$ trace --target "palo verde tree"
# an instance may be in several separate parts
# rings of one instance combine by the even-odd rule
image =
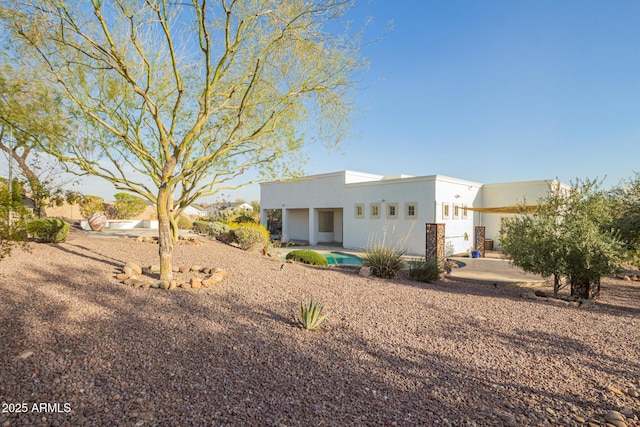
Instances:
[[[529,272],[545,275],[554,275],[555,280],[554,292],[558,291],[561,277],[566,277],[571,287],[571,295],[581,298],[591,298],[598,295],[601,276],[616,271],[624,254],[624,248],[615,231],[610,228],[612,210],[609,198],[598,189],[599,183],[591,180],[579,181],[568,188],[564,188],[557,182],[550,186],[548,195],[538,201],[538,206],[534,213],[528,214],[524,208],[522,214],[504,220],[500,234],[500,243],[504,254],[516,265]]]
[[[77,199],[79,195],[63,188],[73,181],[64,174],[66,168],[58,160],[46,157],[39,148],[42,144],[55,145],[70,137],[70,123],[59,108],[57,96],[50,86],[32,76],[16,64],[10,64],[6,55],[0,52],[0,142],[0,148],[17,166],[17,175],[25,184],[30,197],[34,200],[36,213],[41,214],[42,208],[48,205],[59,205],[66,199]]]
[[[27,0],[4,6],[0,17],[22,58],[28,58],[34,72],[43,73],[63,91],[65,107],[74,110],[85,126],[83,138],[70,145],[43,147],[62,161],[73,163],[86,172],[112,182],[116,188],[137,194],[157,205],[162,287],[169,287],[176,220],[183,209],[198,199],[238,185],[238,176],[251,168],[259,178],[275,178],[298,173],[303,129],[312,129],[313,134],[331,145],[339,142],[345,132],[350,105],[350,90],[361,64],[356,37],[347,30],[336,32],[342,16],[352,6],[352,0],[234,0],[169,2],[165,0],[128,0],[69,2],[62,0]]]

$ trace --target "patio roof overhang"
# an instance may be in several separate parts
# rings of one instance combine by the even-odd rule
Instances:
[[[479,212],[483,213],[504,214],[518,214],[523,213],[523,208],[524,206],[526,214],[530,214],[534,213],[538,205],[527,205],[523,206],[519,205],[514,205],[512,206],[492,207],[480,208],[476,208],[468,207],[467,209],[471,211]]]

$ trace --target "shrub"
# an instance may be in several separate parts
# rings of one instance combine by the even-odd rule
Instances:
[[[371,267],[373,276],[383,278],[395,278],[403,265],[402,257],[404,253],[395,249],[379,245],[365,250],[363,257],[363,265]]]
[[[23,204],[19,186],[15,185],[10,193],[7,185],[0,181],[0,260],[11,253],[12,248],[17,245],[23,249],[27,250],[30,248],[26,245],[27,235],[26,228],[27,222],[30,217],[29,213]]]
[[[321,323],[325,320],[328,314],[322,315],[323,305],[319,303],[314,303],[312,298],[311,298],[308,306],[305,306],[304,302],[301,302],[301,318],[299,322],[300,327],[306,330],[313,330],[319,327]]]
[[[177,220],[177,223],[178,229],[189,230],[193,228],[193,223],[191,219],[184,215],[180,215]]]
[[[440,278],[442,271],[439,267],[437,259],[433,258],[423,258],[414,260],[409,263],[409,276],[411,280],[430,283]]]
[[[328,262],[326,258],[321,254],[317,252],[310,250],[295,250],[290,252],[286,256],[286,260],[292,260],[301,262],[307,264],[323,266],[327,266]]]
[[[225,233],[228,233],[231,229],[227,224],[217,221],[216,221],[208,223],[207,229],[206,233],[211,236],[215,238],[217,238],[221,235]]]
[[[208,230],[210,223],[206,221],[203,221],[197,220],[193,222],[193,230],[198,233],[201,234],[208,234]]]
[[[243,250],[247,250],[259,248],[264,251],[268,248],[270,237],[268,232],[265,227],[259,224],[245,223],[233,231],[239,245]]]
[[[37,239],[46,243],[56,243],[63,242],[67,236],[70,228],[70,224],[62,220],[45,218],[46,219],[37,219],[27,224],[27,231]]]
[[[86,217],[90,216],[94,212],[104,212],[104,198],[97,196],[87,195],[82,197],[80,204],[80,208],[82,215]]]
[[[235,222],[239,224],[247,223],[251,223],[255,224],[258,223],[254,218],[245,214],[242,214],[233,220],[233,222]]]
[[[115,201],[115,207],[117,211],[117,219],[131,219],[141,214],[146,209],[146,203],[143,198],[133,195],[125,193],[118,193],[114,195]]]
[[[228,231],[220,234],[216,236],[216,239],[226,244],[232,244],[237,243],[237,239],[235,235],[234,230],[230,230]]]

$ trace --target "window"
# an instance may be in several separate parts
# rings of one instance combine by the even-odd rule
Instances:
[[[442,207],[442,218],[444,219],[448,219],[450,214],[449,211],[449,204],[443,204]]]
[[[364,218],[364,204],[356,204],[355,207],[354,214],[355,218],[362,219],[360,218]]]
[[[334,215],[333,211],[320,211],[318,216],[319,224],[319,232],[334,232]]]
[[[454,219],[458,219],[460,216],[460,206],[459,206],[456,204],[454,204],[453,207],[453,217]]]
[[[467,219],[468,211],[468,210],[467,206],[463,205],[462,208],[462,219]]]
[[[390,219],[396,219],[397,217],[397,203],[388,203],[387,206],[387,218]]]
[[[380,217],[380,204],[378,203],[372,203],[370,206],[370,218],[376,219]]]
[[[409,203],[405,203],[405,218],[408,219],[415,219],[417,216],[417,203],[413,202]]]

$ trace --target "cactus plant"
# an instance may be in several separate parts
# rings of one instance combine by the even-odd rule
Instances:
[[[319,327],[321,323],[325,320],[328,314],[322,314],[323,308],[323,304],[314,302],[312,297],[307,307],[304,303],[305,302],[301,301],[301,318],[299,322],[301,328],[307,330],[313,330]]]

